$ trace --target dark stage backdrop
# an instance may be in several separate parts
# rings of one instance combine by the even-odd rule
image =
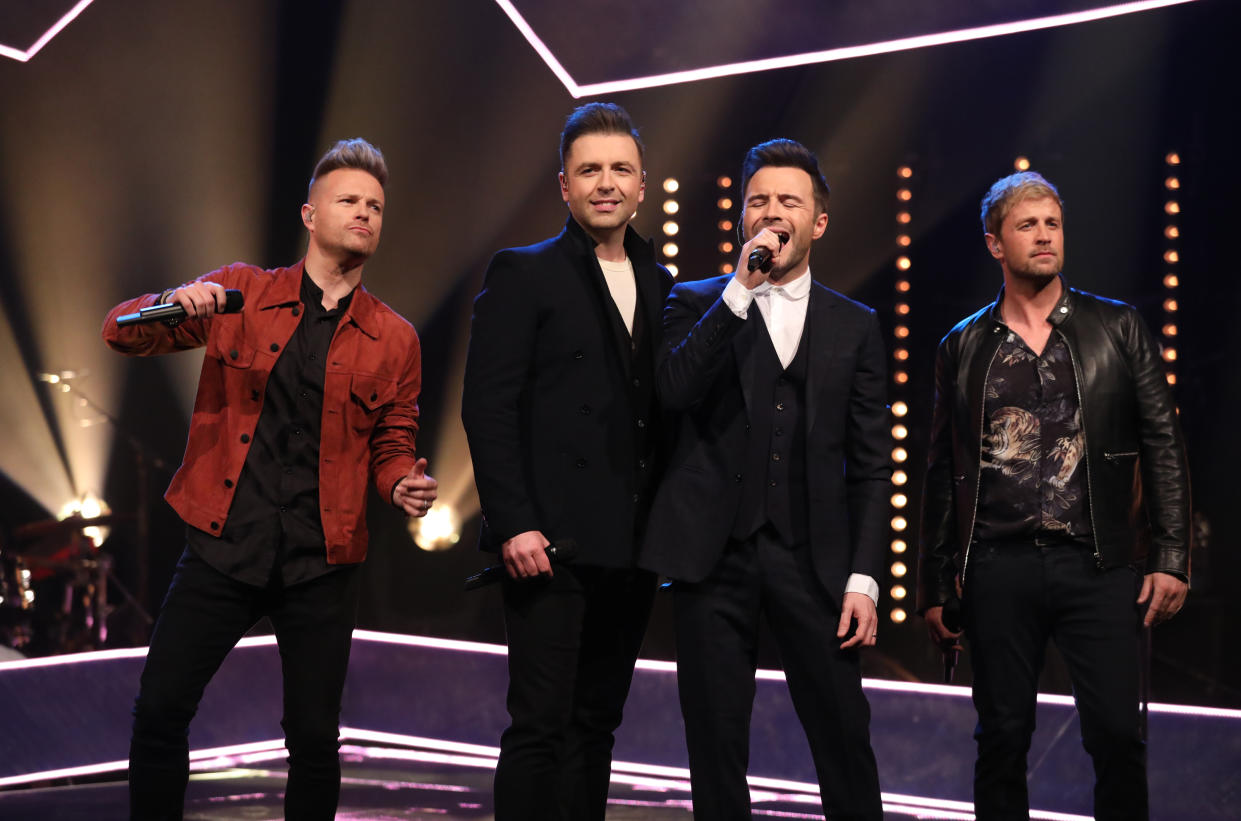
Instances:
[[[413,546],[401,518],[372,499],[372,546],[361,620],[363,627],[493,641],[503,640],[496,590],[464,594],[460,580],[486,562],[474,549],[477,504],[458,412],[471,302],[490,254],[502,247],[533,242],[557,232],[566,214],[556,186],[558,132],[574,100],[494,2],[231,2],[182,4],[100,0],[27,63],[0,58],[0,426],[0,522],[4,532],[50,515],[66,500],[92,489],[130,518],[149,500],[151,535],[145,582],[136,520],[120,519],[106,545],[122,583],[155,609],[183,543],[180,524],[158,497],[181,454],[201,353],[135,362],[105,351],[97,332],[106,309],[123,298],[175,285],[230,261],[288,265],[305,250],[298,213],[311,163],[334,139],[362,134],[385,149],[392,171],[382,248],[366,267],[365,284],[420,328],[426,376],[420,444],[448,502],[464,513],[462,540],[451,550],[430,553]],[[1237,426],[1241,288],[1236,274],[1238,101],[1231,1],[1204,1],[1065,28],[610,95],[633,113],[648,145],[648,192],[636,226],[647,236],[661,232],[664,177],[681,181],[677,264],[684,279],[713,275],[721,264],[718,198],[717,177],[735,176],[744,149],[771,136],[793,136],[817,151],[833,190],[829,231],[813,252],[813,273],[824,283],[872,305],[893,328],[898,166],[911,167],[908,374],[910,499],[920,493],[935,344],[951,324],[994,297],[1000,274],[983,247],[976,206],[984,190],[1022,155],[1060,186],[1066,200],[1067,276],[1079,287],[1136,303],[1156,330],[1163,319],[1165,154],[1180,152],[1178,393],[1204,538],[1195,551],[1194,591],[1183,614],[1154,635],[1154,694],[1157,699],[1241,707],[1241,663],[1234,651],[1241,619],[1235,473],[1241,454]],[[572,45],[573,68],[587,73],[596,43],[612,71],[627,65],[677,67],[663,23],[684,34],[685,20],[555,30],[556,15],[543,14],[551,41]],[[869,674],[935,680],[939,660],[916,618],[883,627],[883,646],[866,657]],[[721,63],[754,55],[744,44],[764,34],[716,13],[701,29]],[[143,643],[147,627],[114,590],[113,643]],[[659,602],[648,640],[648,655],[672,657],[667,602]],[[36,374],[78,371],[75,393],[59,394]],[[1046,686],[1066,690],[1062,668],[1051,666]],[[137,479],[140,460],[150,472],[146,488]],[[110,423],[79,394],[116,417]]]

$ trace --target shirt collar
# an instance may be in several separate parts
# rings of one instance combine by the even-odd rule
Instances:
[[[775,285],[769,282],[763,282],[754,289],[754,296],[766,295],[770,293],[779,294],[791,301],[798,301],[807,297],[810,292],[812,283],[811,273],[808,269],[803,275],[786,284]]]

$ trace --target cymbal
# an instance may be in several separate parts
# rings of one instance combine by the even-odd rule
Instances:
[[[19,526],[13,532],[20,553],[45,554],[53,553],[65,546],[67,540],[75,534],[80,534],[85,528],[108,526],[134,517],[122,514],[110,514],[91,518],[85,518],[77,515],[68,517],[62,520],[46,519]]]

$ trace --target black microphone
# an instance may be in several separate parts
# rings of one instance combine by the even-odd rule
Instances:
[[[159,321],[170,322],[175,324],[186,318],[187,314],[184,308],[178,303],[163,303],[144,308],[137,313],[129,314],[118,317],[117,326],[124,326]],[[244,302],[244,296],[241,291],[234,289],[226,289],[225,294],[225,306],[216,313],[236,313],[242,310]]]
[[[945,638],[941,643],[940,647],[943,658],[944,684],[952,684],[961,649],[958,638]],[[954,633],[959,633],[961,629],[960,599],[953,598],[944,604],[941,613],[941,620],[945,628]]]
[[[748,271],[752,272],[759,268],[764,273],[769,273],[772,266],[772,259],[773,255],[770,249],[765,247],[759,247],[752,251],[748,258],[747,265]],[[776,233],[782,247],[787,240],[787,235],[783,233]]]
[[[469,591],[495,583],[509,576],[506,566],[502,563],[490,566],[477,573],[465,579],[465,590]],[[577,546],[575,541],[571,539],[562,539],[557,543],[548,544],[544,549],[546,555],[551,563],[567,563],[573,561],[577,555]]]

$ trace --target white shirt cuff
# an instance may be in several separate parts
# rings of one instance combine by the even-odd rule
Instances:
[[[867,595],[878,606],[879,587],[875,579],[867,575],[856,573],[852,573],[848,578],[845,589],[845,593],[861,593]]]
[[[739,318],[746,319],[748,315],[748,310],[754,300],[754,294],[752,290],[748,289],[734,277],[726,286],[721,297],[730,310]]]

